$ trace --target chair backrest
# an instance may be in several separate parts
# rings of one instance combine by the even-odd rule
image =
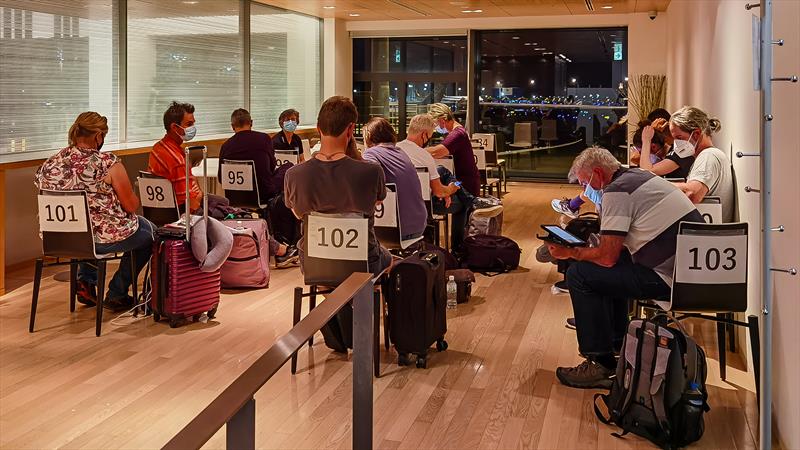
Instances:
[[[221,169],[222,185],[225,193],[225,197],[230,201],[230,205],[236,207],[259,209],[265,208],[266,204],[262,201],[258,186],[254,164],[253,160],[232,160],[224,159],[221,164]]]
[[[354,272],[369,272],[368,254],[369,219],[360,214],[333,214],[311,213],[304,217],[303,224],[304,231],[303,248],[303,271],[305,285],[318,285],[335,286],[339,284]]]
[[[493,133],[474,133],[471,138],[480,142],[483,147],[485,151],[485,155],[486,163],[491,165],[497,164],[497,150],[498,152],[496,135]]]
[[[747,305],[748,223],[709,224],[705,223],[681,222],[678,231],[671,302],[668,309],[686,312],[745,312]]]
[[[137,180],[139,195],[141,200],[143,216],[156,225],[160,226],[177,221],[180,216],[180,212],[177,202],[176,196],[171,182],[165,178],[157,176],[145,171],[140,171]]]
[[[479,171],[486,171],[487,167],[486,160],[486,150],[482,149],[473,148],[474,159],[476,164]]]
[[[543,119],[542,121],[541,134],[540,139],[546,141],[553,141],[558,139],[557,134],[557,130],[556,121],[553,119]]]
[[[389,249],[395,249],[400,247],[402,233],[400,229],[399,214],[399,207],[397,197],[397,187],[395,183],[387,183],[386,188],[387,192],[386,197],[380,204],[376,205],[374,216],[374,227],[376,237],[383,247]]]
[[[290,163],[293,165],[297,165],[299,161],[300,154],[293,150],[275,150],[276,162],[277,166],[281,166],[285,164]]]
[[[447,169],[453,174],[455,174],[454,163],[454,161],[452,155],[448,155],[443,158],[435,160],[436,164],[443,167]]]
[[[720,197],[712,196],[706,196],[696,207],[703,217],[704,221],[707,223],[714,223],[716,224],[723,223],[721,199]]]
[[[310,140],[308,139],[301,139],[302,149],[303,156],[305,161],[306,161],[310,160],[311,156],[311,147]]]
[[[514,124],[514,144],[523,143],[533,143],[532,124],[529,122],[518,122]]]
[[[39,225],[43,243],[43,255],[67,258],[96,258],[92,225],[89,213],[88,201],[85,190],[67,191],[40,190],[38,197],[38,211]]]

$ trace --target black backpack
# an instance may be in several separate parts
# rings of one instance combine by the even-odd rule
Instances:
[[[461,266],[486,275],[495,275],[508,272],[517,268],[519,264],[521,254],[521,250],[516,242],[506,237],[490,235],[476,235],[465,238],[463,245],[464,253]]]
[[[600,219],[597,213],[591,212],[586,212],[569,221],[565,227],[566,231],[586,241],[588,240],[591,234],[596,234],[600,232]]]
[[[707,370],[704,352],[689,335],[681,330],[665,326],[665,316],[658,316],[653,320],[634,319],[629,323],[610,394],[596,394],[594,407],[597,417],[605,424],[613,423],[623,429],[622,434],[612,433],[615,437],[621,437],[630,432],[643,437],[663,448],[668,449],[685,446],[700,439],[704,431],[703,413],[710,411],[707,401],[708,396],[705,385]],[[597,407],[598,397],[604,402],[609,414],[607,418]]]

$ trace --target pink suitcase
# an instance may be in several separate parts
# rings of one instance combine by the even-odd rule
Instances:
[[[262,219],[233,219],[222,222],[227,226],[233,229],[234,239],[232,251],[221,269],[221,282],[223,288],[261,288],[268,287],[270,278],[268,228],[267,222]]]
[[[220,298],[220,271],[210,272],[203,272],[199,269],[200,264],[194,257],[188,242],[191,231],[187,223],[184,229],[167,226],[157,229],[151,260],[151,271],[152,293],[150,303],[155,321],[159,321],[163,317],[168,319],[171,327],[177,327],[182,321],[191,317],[194,321],[198,321],[202,313],[207,313],[209,320],[215,316]],[[197,147],[189,147],[185,149],[187,164],[187,180],[189,176],[189,152]],[[204,220],[207,220],[207,197],[204,197]],[[186,210],[189,210],[189,183],[187,183]],[[204,161],[207,149],[202,146]]]

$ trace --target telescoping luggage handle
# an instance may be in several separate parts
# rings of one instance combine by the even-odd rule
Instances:
[[[192,150],[202,150],[203,176],[204,183],[203,186],[203,219],[206,226],[208,221],[208,198],[207,193],[208,189],[207,162],[207,147],[202,145],[197,146],[189,146],[184,149],[185,155],[185,177],[186,182],[185,211],[184,218],[186,230],[186,241],[190,242],[191,219],[190,200],[190,186],[191,188],[190,177],[191,165],[190,154]]]

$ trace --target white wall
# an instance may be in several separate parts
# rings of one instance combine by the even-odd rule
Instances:
[[[751,31],[751,13],[744,10],[744,1],[709,0],[702,2],[672,1],[668,9],[668,107],[672,110],[686,104],[697,106],[720,118],[722,122],[722,132],[713,138],[716,146],[725,150],[759,153],[759,96],[753,89]],[[774,179],[772,185],[774,214],[773,225],[784,224],[788,231],[774,234],[774,266],[797,266],[800,253],[800,214],[797,207],[797,193],[800,189],[797,173],[800,168],[796,137],[800,114],[800,90],[798,86],[777,83],[773,95]],[[800,339],[797,325],[800,315],[798,280],[794,276],[774,275],[775,290],[774,319],[773,414],[777,431],[787,448],[800,448],[800,414],[797,407],[800,397],[797,381],[800,377],[800,361],[797,343]],[[744,185],[761,188],[758,158],[732,158],[736,173],[739,219],[750,224],[749,313],[757,313],[760,303],[760,194],[743,192]],[[798,74],[800,49],[800,4],[795,0],[777,0],[774,6],[774,37],[786,39],[787,46],[775,49],[774,74]]]
[[[352,43],[346,28],[347,22],[341,19],[325,18],[323,24],[323,44],[324,48],[323,65],[323,100],[334,95],[346,96],[352,98]]]

